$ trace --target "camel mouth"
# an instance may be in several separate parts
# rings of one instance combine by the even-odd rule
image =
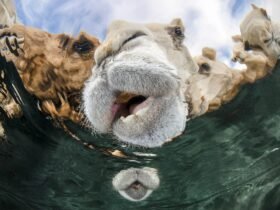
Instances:
[[[121,92],[118,96],[113,104],[112,109],[113,122],[114,121],[116,121],[120,119],[123,120],[128,119],[132,117],[139,116],[144,113],[144,112],[148,107],[149,103],[152,99],[152,97],[148,97],[131,93],[125,92]]]

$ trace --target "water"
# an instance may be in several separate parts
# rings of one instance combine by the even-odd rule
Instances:
[[[253,210],[280,210],[280,93],[280,63],[274,73],[265,79],[253,85],[246,85],[235,100],[219,110],[196,119],[189,121],[184,135],[158,149],[148,149],[125,147],[108,136],[91,136],[89,132],[74,125],[69,125],[82,139],[99,145],[122,150],[131,157],[123,159],[106,155],[98,151],[85,148],[60,130],[53,127],[46,128],[46,133],[53,133],[53,140],[39,132],[29,122],[30,118],[25,118],[18,120],[5,120],[5,126],[7,130],[8,141],[0,146],[0,209],[7,210],[38,210],[83,210],[96,209],[100,210],[137,209],[199,209],[232,210],[244,209]],[[132,167],[138,168],[147,167],[158,169],[160,185],[146,200],[139,202],[132,202],[123,198],[112,186],[112,178],[120,171]],[[151,153],[157,155],[148,157],[136,157],[133,152]]]

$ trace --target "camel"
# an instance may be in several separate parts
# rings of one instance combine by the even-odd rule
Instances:
[[[192,58],[183,43],[184,37],[184,25],[180,19],[175,19],[168,24],[141,24],[122,21],[114,21],[110,26],[105,40],[97,49],[95,53],[96,65],[93,69],[93,74],[85,84],[83,95],[84,112],[93,130],[100,133],[111,133],[119,140],[125,143],[145,147],[158,147],[180,135],[185,129],[187,120],[200,116],[205,113],[218,109],[221,105],[230,101],[236,96],[243,84],[252,83],[268,74],[276,63],[276,59],[269,55],[257,50],[250,52],[245,50],[245,43],[240,36],[235,38],[236,43],[233,60],[240,61],[248,67],[240,71],[235,70],[216,60],[215,50],[210,48],[204,48],[201,56]]]
[[[189,108],[189,117],[194,118],[204,114],[208,112],[216,110],[223,104],[231,100],[235,97],[238,92],[243,79],[242,75],[239,72],[232,69],[223,63],[216,60],[216,51],[211,48],[206,47],[202,49],[202,55],[193,57],[198,65],[199,69],[197,73],[192,75],[187,81],[188,87],[185,93],[186,98],[188,102]]]
[[[113,133],[119,140],[135,145],[139,145],[145,147],[154,147],[162,145],[165,142],[180,134],[184,131],[188,113],[187,104],[185,101],[183,93],[187,86],[185,81],[189,78],[191,74],[197,72],[198,68],[189,53],[187,48],[183,45],[184,35],[184,27],[181,19],[175,19],[168,24],[137,24],[124,21],[114,21],[110,26],[105,40],[98,48],[95,53],[95,57],[96,65],[93,69],[93,73],[89,80],[85,83],[85,88],[83,92],[83,97],[84,111],[94,131],[102,133]]]
[[[8,61],[12,61],[15,65],[26,89],[40,101],[40,106],[42,111],[50,115],[55,119],[67,119],[77,123],[82,122],[82,115],[79,110],[80,104],[80,93],[85,80],[91,75],[91,69],[94,64],[93,55],[96,48],[99,44],[99,40],[82,31],[77,38],[64,34],[53,34],[37,29],[17,24],[15,24],[10,27],[6,27],[0,30],[0,40],[1,54]]]
[[[202,55],[193,57],[194,59],[199,66],[199,70],[197,74],[192,75],[187,81],[189,86],[185,93],[189,106],[189,117],[194,118],[200,116],[208,112],[214,111],[221,107],[224,104],[232,100],[238,93],[243,85],[247,83],[253,83],[269,74],[272,70],[276,63],[276,60],[271,59],[265,55],[262,51],[258,50],[250,51],[246,51],[244,44],[239,36],[234,36],[233,40],[236,44],[233,50],[232,60],[235,62],[239,62],[245,64],[246,68],[241,70],[231,68],[216,59],[216,51],[213,49],[205,47],[202,51]]]
[[[240,71],[232,69],[218,61],[216,61],[214,49],[204,48],[201,56],[198,56],[194,58],[198,64],[200,73],[193,76],[188,80],[189,88],[186,93],[189,100],[191,117],[196,117],[210,111],[217,110],[221,105],[230,101],[236,96],[243,84],[252,83],[270,74],[280,56],[280,24],[272,21],[269,17],[265,9],[252,5],[253,10],[247,15],[240,25],[241,35],[235,35],[232,38],[235,43],[233,50],[232,61],[245,64],[246,68]]]
[[[252,10],[245,18],[240,25],[241,37],[247,48],[258,49],[256,48],[262,49],[265,54],[271,59],[277,60],[280,56],[280,22],[276,22],[271,20],[271,19],[268,15],[266,10],[262,8],[257,7],[256,5],[252,4]]]

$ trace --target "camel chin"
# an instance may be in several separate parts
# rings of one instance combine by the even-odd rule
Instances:
[[[184,36],[184,28],[180,19],[175,19],[169,24],[136,24],[123,21],[116,21],[111,24],[106,39],[96,51],[95,56],[96,66],[93,70],[94,73],[90,79],[86,82],[83,94],[84,110],[87,117],[94,130],[101,133],[112,133],[119,140],[123,142],[144,147],[157,147],[169,141],[183,132],[185,127],[187,110],[183,95],[183,91],[185,87],[184,81],[196,70],[196,66],[190,56],[186,47],[182,44]]]

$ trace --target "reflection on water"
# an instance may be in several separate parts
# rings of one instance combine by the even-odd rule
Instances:
[[[225,105],[222,109],[199,118],[188,122],[185,134],[161,148],[155,149],[147,149],[127,147],[107,136],[91,136],[88,131],[73,125],[69,126],[76,131],[77,135],[88,142],[125,151],[129,158],[118,158],[105,155],[98,151],[86,149],[62,132],[58,132],[56,128],[48,128],[47,132],[56,132],[51,141],[44,135],[36,131],[35,120],[31,123],[25,118],[18,120],[5,120],[4,125],[7,131],[8,141],[1,143],[0,152],[0,209],[7,210],[19,209],[24,210],[38,209],[46,210],[57,209],[61,210],[118,209],[181,209],[248,210],[280,210],[280,149],[280,64],[277,70],[269,77],[252,85],[247,85],[232,103]],[[154,168],[159,172],[160,186],[147,198],[139,202],[131,202],[119,195],[114,188],[112,181],[116,175],[124,170],[135,169],[144,169],[144,167]],[[148,188],[144,185],[138,186],[142,193],[138,198],[144,195]],[[128,187],[127,194],[137,197],[137,193]],[[131,187],[136,187],[139,183],[133,186],[129,180],[124,180]]]
[[[145,199],[149,196],[150,196],[153,191],[159,187],[160,181],[156,169],[147,167],[143,167],[145,168],[131,168],[124,170],[120,171],[113,179],[113,185],[116,190],[125,198],[131,201],[141,201]]]

